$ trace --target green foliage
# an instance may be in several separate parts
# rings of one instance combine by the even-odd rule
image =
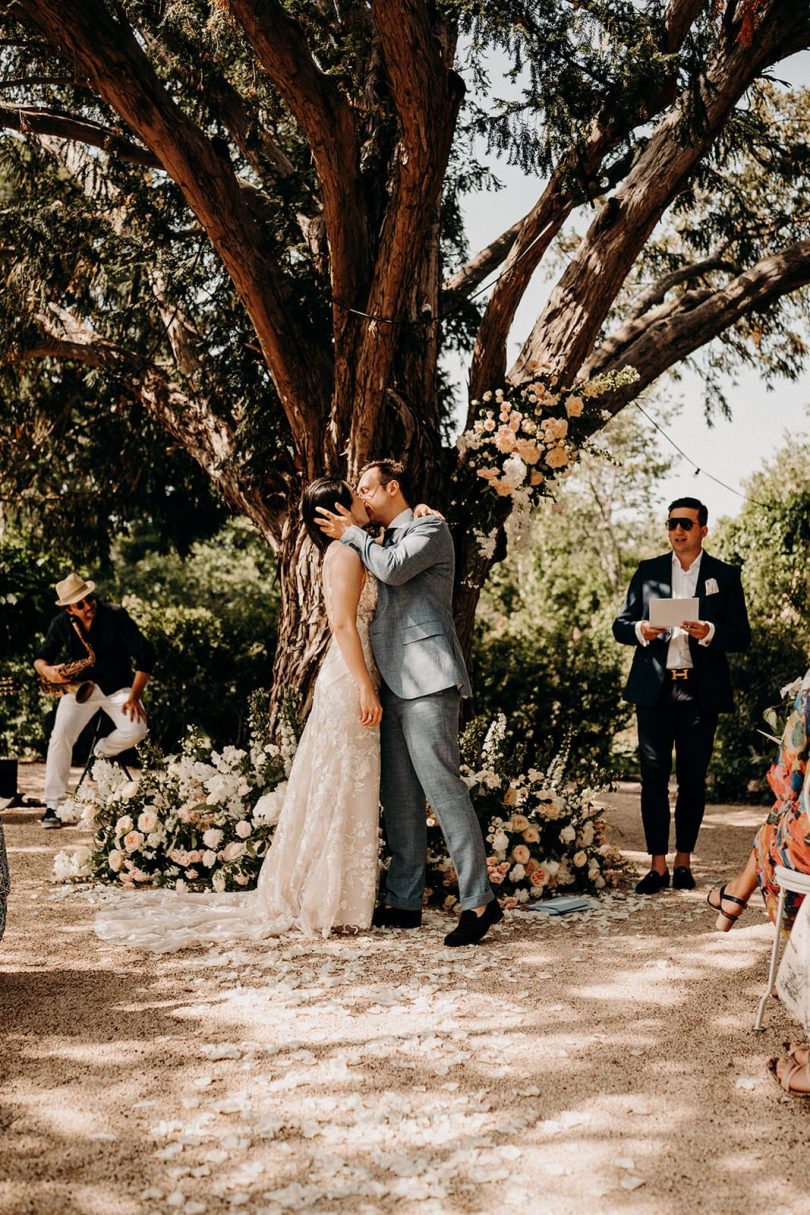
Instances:
[[[732,675],[737,692],[735,714],[721,716],[711,770],[712,794],[718,800],[733,798],[767,800],[769,796],[764,778],[774,753],[774,743],[757,731],[775,732],[762,717],[768,708],[780,703],[780,689],[806,671],[810,652],[810,583],[808,579],[808,552],[810,548],[810,445],[805,442],[788,445],[747,484],[749,499],[736,519],[722,523],[716,533],[716,553],[725,559],[742,562],[743,578],[752,629],[752,643],[747,653],[731,656]]]
[[[195,542],[186,557],[147,548],[150,538],[137,535],[120,539],[114,549],[115,562],[109,597],[120,598],[155,646],[159,659],[147,692],[151,736],[163,749],[175,747],[189,726],[201,728],[217,746],[243,738],[250,692],[271,684],[278,600],[274,560],[265,543],[245,520],[232,520],[212,540]]]
[[[113,568],[99,573],[84,565],[80,571],[94,578],[104,599],[123,603],[155,647],[159,661],[146,693],[151,742],[163,749],[176,747],[190,725],[203,730],[216,746],[243,739],[250,692],[271,683],[278,601],[274,561],[265,543],[245,520],[230,521],[212,540],[196,542],[185,558],[174,551],[162,553],[150,547],[155,537],[138,533],[116,541]],[[17,678],[20,693],[0,699],[0,738],[11,754],[43,754],[52,722],[54,702],[38,692],[32,658],[54,613],[54,585],[70,566],[60,557],[45,557],[32,543],[8,537],[0,545],[0,674]]]
[[[20,757],[41,751],[45,745],[55,702],[39,693],[37,678],[32,666],[34,655],[54,613],[54,584],[63,574],[57,557],[46,554],[27,538],[4,536],[0,540],[0,675],[13,679],[17,691],[0,698],[0,751]]]

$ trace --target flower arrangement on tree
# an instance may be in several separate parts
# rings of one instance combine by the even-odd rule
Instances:
[[[628,366],[567,388],[559,386],[555,375],[515,388],[509,386],[484,393],[482,399],[471,402],[476,413],[471,427],[462,433],[457,441],[462,471],[467,469],[469,493],[464,500],[465,512],[473,502],[478,526],[472,529],[482,558],[489,559],[495,550],[498,528],[506,516],[508,502],[517,539],[525,526],[531,505],[541,496],[552,493],[554,485],[569,476],[581,447],[571,421],[582,416],[586,402],[635,383],[639,377],[635,369]],[[486,492],[479,492],[482,481]],[[477,480],[478,492],[471,480]]]
[[[604,812],[593,788],[571,782],[565,770],[567,757],[563,752],[544,772],[533,768],[521,773],[521,754],[508,755],[505,746],[507,720],[501,713],[491,725],[480,719],[470,724],[462,740],[462,752],[468,761],[462,769],[487,844],[489,877],[501,904],[511,907],[561,891],[596,892],[619,882],[624,866],[619,850],[606,842]],[[432,899],[451,910],[457,902],[457,880],[436,819],[429,816],[429,884]]]

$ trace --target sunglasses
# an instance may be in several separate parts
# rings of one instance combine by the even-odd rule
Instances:
[[[89,595],[79,600],[74,602],[71,606],[78,610],[83,610],[90,605],[95,602],[95,595]]]
[[[689,533],[696,524],[694,520],[688,518],[678,517],[672,517],[667,519],[666,524],[667,530],[671,532],[675,530],[679,527]]]

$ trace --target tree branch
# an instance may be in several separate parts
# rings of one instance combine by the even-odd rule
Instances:
[[[325,224],[330,251],[330,267],[333,299],[355,302],[357,284],[365,280],[368,264],[368,233],[359,188],[359,149],[354,117],[351,108],[335,82],[317,66],[300,25],[277,0],[265,0],[259,5],[250,0],[228,0],[228,6],[243,28],[261,64],[301,127],[310,146],[322,192]],[[342,325],[346,317],[341,315],[335,319]]]
[[[718,46],[700,88],[705,111],[702,130],[687,138],[689,98],[684,96],[677,107],[663,118],[622,187],[603,205],[548,301],[508,378],[517,382],[529,380],[539,362],[566,381],[578,373],[626,277],[653,228],[721,130],[735,104],[759,73],[810,37],[810,15],[787,0],[766,0],[760,15],[759,36],[750,47],[737,40]]]
[[[641,122],[647,122],[672,102],[677,78],[675,64],[654,97],[640,98],[636,106],[619,123],[608,101],[591,123],[583,146],[572,148],[562,160],[537,203],[525,219],[513,247],[509,250],[504,271],[495,286],[479,329],[471,363],[470,380],[471,398],[478,398],[488,387],[506,378],[506,342],[517,310],[534,272],[552,241],[579,200],[577,196],[582,190],[590,200],[592,184],[599,173],[606,154],[613,149]],[[703,0],[671,0],[665,13],[660,49],[669,54],[677,53],[703,4]],[[623,175],[625,166],[618,166],[608,176],[610,186],[616,183],[609,179]]]
[[[501,264],[509,252],[526,218],[526,216],[513,224],[486,247],[479,252],[442,284],[442,295],[449,305],[453,300],[446,297],[467,297],[483,282],[485,278]]]
[[[18,0],[19,6],[59,50],[79,64],[97,92],[151,150],[178,185],[223,262],[252,321],[305,466],[313,470],[320,462],[312,443],[324,405],[324,388],[331,383],[331,366],[325,350],[302,325],[277,267],[268,254],[260,233],[246,209],[232,165],[167,94],[128,24],[115,19],[99,0],[90,0],[67,11],[60,0]]]
[[[280,542],[280,521],[266,504],[268,485],[262,486],[263,492],[245,490],[234,461],[236,451],[232,427],[212,411],[208,404],[185,393],[163,369],[98,334],[91,326],[78,320],[64,308],[53,305],[37,316],[39,332],[24,348],[6,355],[6,364],[18,364],[41,359],[78,362],[113,374],[155,419],[199,465],[235,509],[247,515],[276,547]],[[286,489],[280,481],[277,490]]]
[[[582,369],[582,377],[587,378],[626,366],[634,366],[640,377],[638,382],[599,401],[600,410],[606,408],[614,414],[669,368],[682,360],[745,317],[765,309],[780,298],[810,284],[810,242],[809,238],[759,261],[718,290],[707,289],[683,294],[680,298],[646,314],[645,322],[623,327],[599,349]]]
[[[702,261],[684,266],[663,276],[639,295],[631,306],[628,317],[628,322],[636,320],[641,317],[657,304],[661,303],[670,290],[681,283],[700,278],[713,271],[720,270],[735,274],[740,270],[737,264],[724,258],[724,249],[729,247],[730,241],[724,248]]]
[[[396,151],[396,172],[383,224],[366,312],[398,322],[408,303],[418,265],[439,199],[464,88],[461,78],[444,62],[444,49],[436,35],[423,0],[372,0],[371,11],[399,122],[399,141]],[[355,370],[354,412],[337,385],[333,419],[336,435],[344,429],[351,415],[350,468],[363,461],[372,446],[378,417],[382,408],[396,339],[395,325],[370,322],[364,333]]]

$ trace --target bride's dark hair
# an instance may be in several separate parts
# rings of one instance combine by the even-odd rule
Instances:
[[[316,508],[322,507],[334,512],[337,503],[351,510],[353,498],[352,491],[346,482],[336,477],[321,477],[311,482],[304,490],[302,501],[302,515],[309,537],[318,549],[323,552],[333,540],[320,529],[316,520],[322,516],[316,515]]]

